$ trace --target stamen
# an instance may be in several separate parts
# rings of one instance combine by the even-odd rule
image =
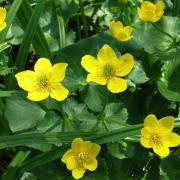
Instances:
[[[157,134],[153,134],[150,139],[151,143],[155,145],[160,144],[161,144],[161,137]]]
[[[109,78],[114,75],[114,72],[112,66],[110,64],[106,64],[104,67],[104,75],[108,78]]]
[[[41,77],[39,77],[38,80],[38,88],[42,90],[47,90],[49,87],[48,78],[45,76]]]

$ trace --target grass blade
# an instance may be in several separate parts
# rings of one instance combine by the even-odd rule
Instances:
[[[18,69],[18,71],[24,70],[28,54],[29,49],[33,39],[36,29],[37,28],[40,16],[44,8],[45,2],[46,1],[39,0],[31,17],[26,29],[22,43],[18,52],[17,59],[16,57],[16,62],[15,64]]]

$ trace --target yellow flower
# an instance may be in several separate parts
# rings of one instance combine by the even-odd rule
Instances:
[[[113,21],[110,23],[110,27],[109,28],[112,35],[116,40],[121,41],[127,41],[131,39],[132,38],[131,34],[132,32],[132,28],[131,26],[127,26],[123,27],[123,25],[121,21]]]
[[[165,117],[160,119],[161,120],[157,120],[156,116],[152,114],[151,114],[147,116],[144,121],[144,128],[142,128],[141,133],[141,137],[140,141],[141,145],[147,148],[153,148],[153,151],[157,154],[162,157],[165,157],[169,155],[169,147],[175,147],[179,145],[180,143],[180,136],[172,131],[174,126],[174,117],[170,116]]]
[[[154,3],[147,1],[145,1],[141,4],[141,8],[138,7],[138,14],[140,18],[144,21],[155,22],[159,20],[163,15],[164,12],[163,8],[164,10],[164,6],[162,1],[158,1],[156,4],[152,4]]]
[[[124,79],[118,77],[123,77],[130,73],[134,65],[134,58],[131,54],[127,53],[119,57],[117,57],[113,49],[108,45],[104,45],[99,51],[97,57],[97,59],[94,57],[90,55],[86,55],[82,57],[81,65],[83,66],[86,71],[90,73],[87,77],[87,82],[95,82],[98,84],[102,85],[106,85],[107,83],[107,88],[113,93],[117,93],[125,91],[127,88],[127,81]]]
[[[82,178],[86,170],[87,169],[91,171],[93,171],[97,168],[98,164],[96,157],[100,151],[101,147],[97,144],[93,143],[90,141],[84,141],[80,138],[75,138],[72,143],[71,145],[71,149],[68,150],[63,156],[61,160],[64,164],[65,163],[68,170],[72,170],[72,175],[74,179],[78,179]]]
[[[45,58],[42,58],[38,59],[34,67],[34,71],[27,70],[16,74],[15,77],[17,78],[18,84],[21,88],[29,92],[27,98],[33,101],[39,101],[45,99],[50,95],[53,98],[59,101],[60,101],[64,100],[67,96],[69,92],[68,91],[60,82],[64,79],[65,75],[65,72],[68,64],[66,63],[58,63],[53,66],[51,64],[49,60]]]
[[[6,28],[6,24],[5,20],[6,16],[6,9],[1,7],[0,8],[0,31],[1,31]]]

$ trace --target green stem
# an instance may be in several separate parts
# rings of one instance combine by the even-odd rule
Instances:
[[[173,16],[178,16],[180,12],[180,0],[174,0],[173,9]]]
[[[155,23],[152,23],[152,25],[155,29],[163,34],[164,34],[169,37],[174,41],[172,42],[175,42],[175,38],[169,34],[170,33],[165,32],[158,27]]]

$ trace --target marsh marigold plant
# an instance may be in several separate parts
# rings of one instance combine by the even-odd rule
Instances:
[[[5,20],[6,16],[6,9],[2,7],[0,7],[0,31],[1,31],[6,28],[6,24]]]
[[[52,65],[48,59],[44,58],[41,58],[36,61],[34,68],[34,71],[27,70],[16,74],[15,76],[18,82],[18,85],[23,89],[29,92],[27,98],[33,101],[39,101],[45,99],[50,95],[53,98],[59,101],[63,100],[67,97],[69,92],[68,91],[60,82],[64,79],[65,75],[65,72],[68,65],[67,63],[58,63],[52,66]]]
[[[75,138],[72,143],[71,145],[71,149],[68,150],[63,156],[61,160],[62,162],[66,164],[67,169],[72,171],[72,175],[74,179],[78,179],[82,178],[86,170],[93,171],[97,169],[98,163],[96,159],[96,157],[100,151],[101,147],[97,144],[93,143],[90,141],[84,141],[80,138]]]
[[[180,145],[180,136],[172,131],[174,126],[174,117],[170,116],[165,117],[160,119],[161,120],[157,120],[156,116],[152,114],[151,114],[147,116],[144,121],[144,128],[142,128],[141,133],[141,137],[140,141],[141,145],[147,148],[153,148],[153,151],[157,154],[162,157],[165,157],[169,155],[170,151],[169,152],[169,147],[175,147],[179,145]]]
[[[127,41],[131,39],[132,37],[132,27],[130,26],[124,26],[123,28],[123,23],[120,21],[112,21],[110,24],[109,31],[110,29],[111,34],[116,40],[121,41]]]
[[[163,2],[160,0],[159,2],[158,0],[156,4],[151,3],[153,2],[145,1],[142,3],[140,9],[138,6],[138,14],[140,18],[144,21],[151,22],[155,22],[159,20],[163,15],[164,13],[164,9],[163,11],[164,7]]]
[[[86,55],[82,57],[81,65],[83,66],[85,70],[90,73],[87,76],[87,82],[94,82],[101,85],[106,85],[107,83],[107,88],[113,93],[117,93],[125,91],[127,88],[127,81],[121,77],[128,75],[133,68],[134,66],[134,58],[131,54],[127,53],[119,57],[117,57],[115,52],[114,51],[110,46],[106,44],[99,51],[97,57],[97,59],[94,57],[90,55]]]

